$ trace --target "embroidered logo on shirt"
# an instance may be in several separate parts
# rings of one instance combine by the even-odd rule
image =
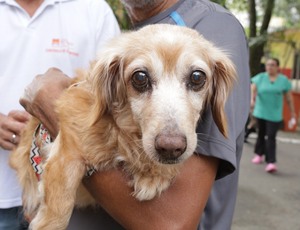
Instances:
[[[50,43],[50,48],[48,48],[47,47],[46,52],[51,53],[67,53],[73,56],[79,56],[79,53],[74,51],[74,44],[67,39],[61,38],[52,38],[51,42]]]

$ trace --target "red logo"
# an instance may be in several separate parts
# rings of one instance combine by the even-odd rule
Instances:
[[[60,39],[54,38],[52,40],[52,46],[59,46],[60,44]]]
[[[67,53],[70,55],[75,56],[79,56],[79,53],[74,51],[74,47],[72,42],[71,42],[67,39],[61,38],[63,39],[57,38],[52,38],[51,43],[51,44],[50,48],[46,48],[46,52],[51,53]]]

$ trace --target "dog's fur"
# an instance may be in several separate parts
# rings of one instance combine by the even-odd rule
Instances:
[[[20,145],[11,155],[11,164],[17,171],[23,189],[23,198],[26,215],[35,217],[29,226],[33,229],[66,229],[74,204],[81,206],[93,204],[94,201],[81,184],[87,165],[92,166],[99,170],[115,167],[121,162],[124,170],[131,175],[130,185],[133,189],[133,196],[142,201],[151,199],[166,189],[177,174],[181,163],[192,155],[197,145],[196,127],[202,110],[210,106],[216,123],[221,133],[227,137],[227,132],[224,105],[235,78],[234,66],[228,57],[220,50],[207,41],[195,31],[182,27],[167,25],[152,25],[135,32],[126,33],[111,41],[100,54],[98,60],[85,75],[78,77],[86,80],[74,87],[70,87],[60,98],[57,103],[60,125],[59,134],[52,145],[47,161],[43,164],[44,172],[39,185],[29,161],[29,151],[34,130],[39,122],[34,118],[23,133]]]

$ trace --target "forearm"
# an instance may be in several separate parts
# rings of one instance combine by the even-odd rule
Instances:
[[[257,92],[256,85],[252,83],[251,86],[251,103],[250,101],[251,108],[253,108],[255,104]]]
[[[59,131],[59,123],[57,114],[55,111],[55,103],[54,101],[50,101],[46,104],[44,104],[42,109],[38,107],[36,107],[37,109],[34,113],[35,115],[42,123],[47,129],[52,137],[55,138],[57,135]],[[51,113],[47,112],[49,111],[53,111]],[[43,99],[40,100],[43,101]]]
[[[125,178],[121,171],[113,170],[99,173],[84,181],[87,188],[105,210],[121,224],[127,229],[192,229],[196,229],[210,192],[216,173],[218,164],[218,160],[214,158],[195,155],[185,162],[184,166],[175,181],[168,190],[162,193],[161,196],[150,201],[138,202],[131,194],[133,190],[127,184],[127,178]]]
[[[287,103],[291,113],[291,116],[295,118],[296,116],[294,106],[293,98],[291,92],[288,92],[286,95]]]

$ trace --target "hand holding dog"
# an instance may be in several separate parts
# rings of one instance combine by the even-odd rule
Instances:
[[[26,87],[24,94],[20,100],[20,104],[31,114],[39,119],[44,125],[48,130],[52,137],[56,137],[58,130],[58,125],[57,116],[54,109],[54,104],[65,88],[66,89],[70,84],[72,80],[60,70],[56,68],[50,68],[48,71],[41,75],[37,75],[31,83],[31,84]],[[47,103],[43,102],[47,101]]]

